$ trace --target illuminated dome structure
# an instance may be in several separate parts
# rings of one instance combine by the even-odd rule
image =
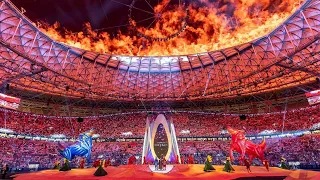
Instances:
[[[29,102],[42,102],[42,104],[57,103],[65,103],[66,99],[71,103],[80,106],[93,101],[100,106],[109,108],[122,107],[129,109],[152,107],[156,103],[175,108],[183,108],[187,105],[204,109],[205,105],[222,107],[231,102],[235,104],[252,103],[273,99],[287,97],[287,99],[300,100],[305,92],[317,87],[319,73],[319,54],[320,2],[316,0],[306,0],[284,23],[267,35],[253,41],[236,46],[219,50],[194,54],[174,56],[129,56],[109,54],[102,54],[73,47],[60,43],[47,36],[16,7],[9,1],[2,1],[0,8],[0,30],[1,66],[0,70],[2,89],[7,89],[7,93],[24,99],[26,107]]]

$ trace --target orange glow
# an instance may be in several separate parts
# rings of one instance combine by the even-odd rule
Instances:
[[[190,14],[186,30],[177,37],[164,42],[150,42],[141,37],[123,34],[119,32],[116,38],[112,38],[109,34],[105,32],[97,33],[92,30],[89,23],[85,23],[86,33],[82,32],[75,33],[67,32],[63,34],[58,31],[59,24],[57,23],[48,27],[42,27],[41,30],[54,39],[68,45],[101,53],[107,53],[123,55],[137,55],[141,56],[145,55],[154,56],[177,55],[184,55],[216,50],[237,45],[251,41],[269,33],[277,27],[299,7],[301,0],[221,0],[209,3],[209,0],[198,0],[197,6],[194,2],[188,6]],[[147,35],[160,37],[166,35],[166,33],[175,31],[180,22],[179,18],[184,11],[174,9],[171,11],[167,11],[162,14],[162,20],[147,30],[140,28]],[[165,3],[164,1],[154,8],[157,13]],[[217,6],[219,3],[224,5]]]

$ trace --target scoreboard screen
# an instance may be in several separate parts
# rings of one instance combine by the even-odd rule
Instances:
[[[0,93],[0,107],[9,108],[7,109],[12,109],[16,110],[19,107],[20,103],[20,99],[15,97],[10,96]]]
[[[309,105],[313,105],[318,104],[320,103],[320,90],[313,90],[315,91],[311,91],[307,93],[306,94],[306,95]]]

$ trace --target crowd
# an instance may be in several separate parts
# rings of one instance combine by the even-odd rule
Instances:
[[[175,126],[177,136],[183,137],[194,136],[192,137],[207,136],[220,136],[226,133],[226,127],[230,126],[237,129],[241,129],[245,130],[247,135],[262,133],[266,131],[280,132],[285,131],[305,130],[311,128],[316,125],[320,128],[320,106],[316,106],[298,110],[287,111],[285,121],[282,113],[247,115],[247,120],[240,120],[239,115],[206,114],[202,113],[178,112],[165,114],[167,119],[171,119]],[[16,133],[49,136],[55,134],[62,134],[68,137],[77,137],[79,133],[88,130],[88,128],[94,128],[99,135],[103,138],[139,137],[143,137],[147,118],[152,121],[156,118],[157,114],[138,113],[124,114],[119,114],[102,117],[96,117],[84,118],[84,122],[77,122],[77,118],[46,117],[22,113],[15,111],[6,111],[2,110],[0,113],[0,129],[1,126],[11,130]]]
[[[247,135],[253,134],[257,134],[262,133],[266,131],[271,131],[281,133],[283,129],[283,131],[287,131],[306,130],[312,128],[315,124],[320,123],[320,113],[319,106],[299,110],[291,111],[287,112],[284,121],[283,113],[263,114],[253,115],[248,115],[245,120],[240,120],[239,116],[235,115],[226,115],[204,114],[189,113],[185,114],[181,113],[173,114],[172,117],[177,132],[182,132],[182,130],[188,130],[191,132],[187,134],[178,134],[178,136],[194,136],[192,137],[201,136],[220,136],[226,133],[226,127],[230,126],[236,129],[244,129]]]
[[[320,105],[303,109],[288,111],[284,120],[284,113],[273,113],[269,114],[247,115],[247,120],[240,120],[239,116],[218,114],[181,112],[167,113],[164,115],[173,122],[175,126],[175,130],[178,137],[222,136],[228,135],[225,128],[229,126],[238,129],[244,129],[247,135],[263,133],[267,131],[276,132],[312,129],[319,129],[320,125]],[[77,138],[79,134],[93,127],[102,138],[143,137],[145,132],[146,120],[154,121],[158,114],[137,113],[112,115],[101,117],[92,117],[84,118],[84,122],[77,122],[77,118],[47,117],[0,109],[0,128],[10,129],[15,133],[48,136],[56,134],[62,134],[68,137],[72,137]],[[0,138],[0,164],[7,163],[12,167],[19,169],[24,168],[28,168],[31,163],[38,163],[40,168],[51,168],[56,161],[62,159],[57,150],[57,142],[38,141],[8,138]],[[267,146],[265,158],[269,160],[271,166],[277,166],[281,157],[285,157],[289,162],[298,162],[302,164],[319,165],[320,160],[315,157],[320,157],[319,150],[320,137],[316,135],[303,135],[302,137],[288,138],[275,138],[267,139]],[[225,159],[229,155],[227,150],[230,145],[228,140],[217,140],[215,141],[178,141],[180,153],[186,159],[190,154],[194,157],[195,163],[204,163],[208,154],[212,156],[214,164],[222,164]],[[141,161],[142,145],[142,140],[137,142],[94,142],[92,153],[92,160],[109,158],[114,165],[126,164],[129,157],[135,155],[140,163]],[[77,158],[71,163],[76,167],[81,159]],[[262,163],[255,159],[254,164],[260,164]],[[238,164],[237,159],[233,163]]]
[[[54,163],[62,158],[57,151],[57,143],[53,142],[26,140],[6,138],[0,138],[0,164],[7,163],[12,167],[17,169],[28,168],[30,164],[37,163],[39,164],[39,168],[43,169],[52,168]],[[267,147],[265,151],[265,159],[269,160],[271,166],[277,166],[281,157],[285,157],[288,162],[310,165],[320,165],[320,139],[320,135],[303,135],[302,137],[280,138],[272,138],[266,139]],[[230,145],[229,140],[217,140],[215,141],[189,141],[183,142],[179,141],[178,144],[180,155],[184,157],[185,161],[181,163],[187,163],[187,157],[191,155],[194,159],[194,162],[203,165],[208,154],[213,157],[213,164],[223,164],[226,158],[229,154],[228,150]],[[138,142],[106,142],[94,143],[93,146],[91,159],[94,161],[98,159],[110,159],[112,164],[115,165],[127,164],[127,161],[130,156],[137,156],[137,163],[141,163],[141,157],[143,141]],[[76,158],[71,163],[74,167],[78,167],[81,158]],[[261,165],[261,162],[257,158],[252,162],[256,165]],[[234,164],[239,164],[237,158],[239,153],[235,153],[235,159]],[[256,140],[255,143],[259,144],[261,140]]]
[[[133,114],[127,115],[119,115],[96,118],[84,119],[83,122],[78,122],[78,118],[63,118],[57,117],[57,118],[41,116],[34,116],[29,114],[21,113],[15,111],[11,111],[7,112],[2,111],[0,114],[0,127],[4,127],[7,129],[13,130],[13,132],[20,134],[38,135],[45,136],[50,136],[54,134],[62,134],[68,137],[77,137],[79,133],[89,130],[90,128],[94,128],[99,134],[101,136],[109,138],[128,137],[140,137],[144,134],[146,118],[146,114],[140,113]],[[125,133],[130,132],[132,133]]]

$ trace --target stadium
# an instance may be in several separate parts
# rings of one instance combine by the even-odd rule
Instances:
[[[47,1],[0,0],[0,167],[2,179],[32,180],[49,179],[234,179],[320,179],[320,33],[320,0],[259,0],[88,0]]]

